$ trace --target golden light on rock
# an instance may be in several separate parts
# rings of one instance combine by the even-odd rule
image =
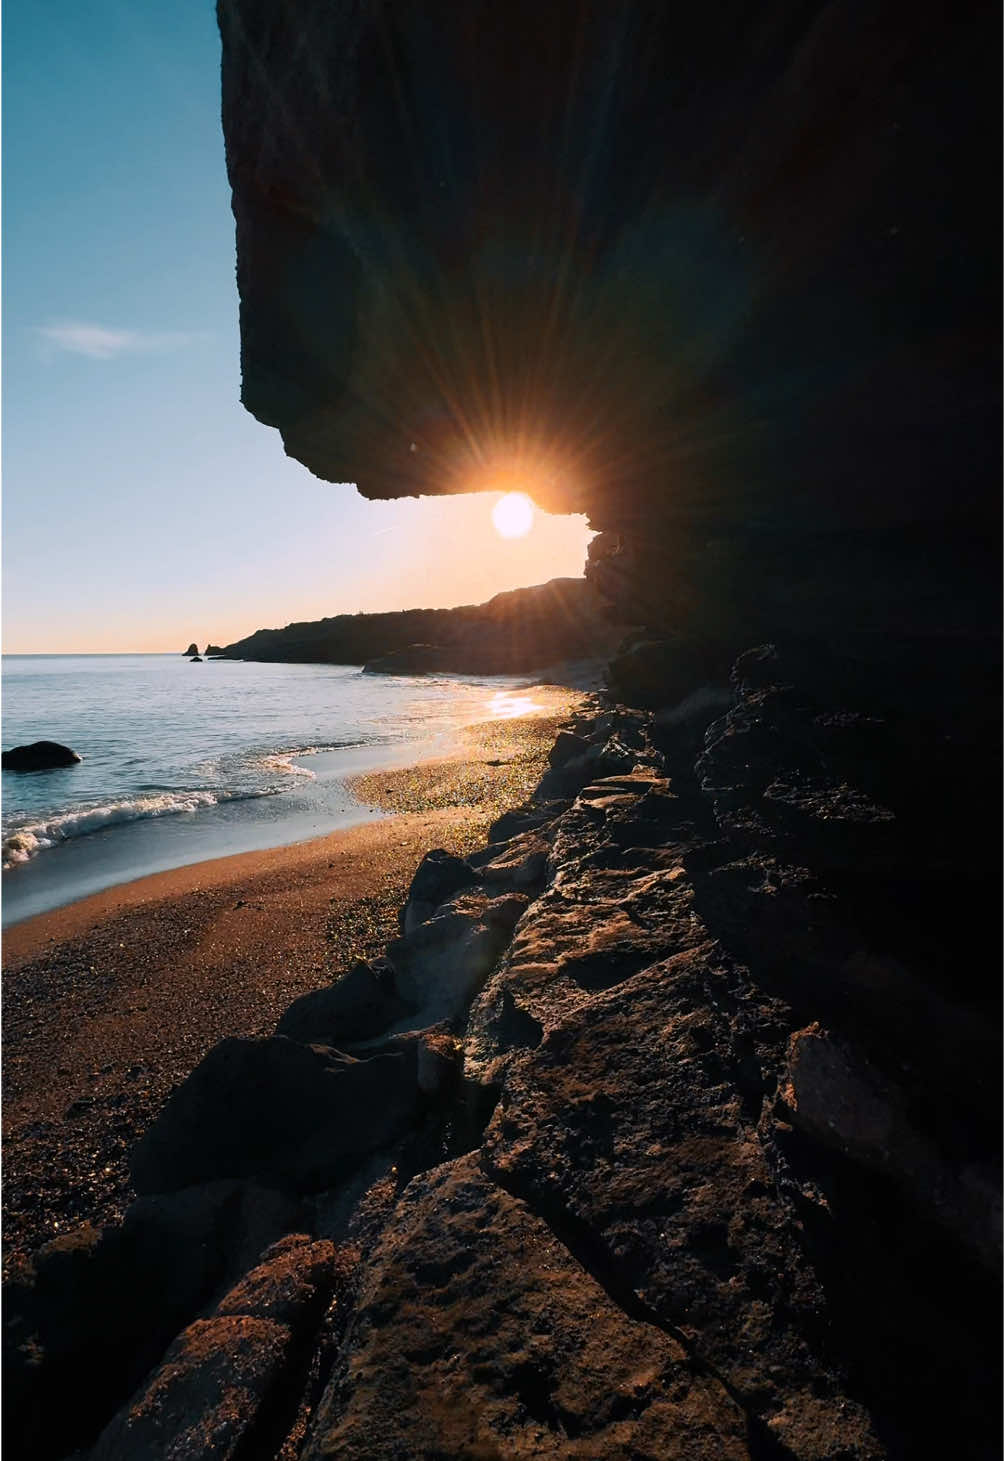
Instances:
[[[516,538],[525,536],[533,526],[534,516],[533,504],[527,495],[521,492],[507,492],[496,504],[492,511],[492,521],[497,532],[504,538]]]

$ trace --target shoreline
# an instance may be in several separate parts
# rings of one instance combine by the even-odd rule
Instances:
[[[418,863],[436,845],[462,855],[484,845],[489,823],[527,797],[545,768],[556,731],[583,697],[571,692],[540,714],[463,728],[452,751],[434,760],[368,774],[366,789],[390,815],[289,845],[221,857],[138,878],[10,926],[3,937],[5,1183],[3,1187],[5,1273],[15,1269],[38,1245],[87,1220],[98,1226],[118,1220],[131,1198],[127,1154],[173,1088],[221,1038],[269,1035],[292,1000],[335,979],[352,961],[377,956],[397,931],[397,916]]]
[[[389,810],[410,810],[410,805],[389,806],[381,789],[381,777],[390,772],[409,777],[415,767],[457,762],[493,739],[496,726],[506,725],[513,705],[525,707],[520,719],[531,721],[565,713],[584,693],[574,687],[551,684],[507,685],[496,690],[486,685],[485,718],[404,741],[364,744],[332,752],[304,754],[299,762],[310,775],[307,781],[296,780],[278,795],[226,798],[193,812],[120,821],[56,843],[3,871],[2,925],[4,934],[26,922],[135,881],[234,856],[302,844],[386,816]],[[473,797],[494,793],[484,777],[481,784],[467,783]],[[456,796],[442,805],[462,805]]]

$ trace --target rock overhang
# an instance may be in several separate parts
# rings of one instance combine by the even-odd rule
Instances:
[[[666,4],[451,6],[220,0],[226,145],[237,230],[244,402],[314,474],[379,498],[484,489],[514,478],[548,511],[584,512],[605,538],[591,557],[608,587],[642,599],[653,623],[699,622],[714,601],[727,621],[776,596],[833,623],[971,629],[984,615],[982,537],[997,514],[997,351],[985,307],[999,269],[983,204],[963,177],[985,155],[989,7],[974,5],[920,15],[900,3],[740,6],[730,18]]]

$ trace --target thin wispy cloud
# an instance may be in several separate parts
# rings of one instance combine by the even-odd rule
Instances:
[[[45,355],[57,351],[99,360],[113,359],[125,355],[156,354],[182,349],[207,338],[205,332],[125,330],[82,321],[65,321],[38,327],[36,333],[41,342]]]

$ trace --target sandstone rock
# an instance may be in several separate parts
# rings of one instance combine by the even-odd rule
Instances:
[[[454,894],[477,880],[476,875],[469,863],[442,849],[435,849],[425,854],[412,880],[399,920],[401,935],[408,935],[421,923],[432,917],[438,907]]]
[[[328,1241],[313,1241],[307,1234],[290,1234],[269,1247],[261,1256],[261,1262],[249,1272],[229,1291],[216,1308],[217,1316],[243,1315],[288,1325],[294,1332],[300,1331],[325,1303],[333,1283],[334,1245]]]
[[[578,1237],[624,1293],[637,1294],[655,1321],[680,1334],[693,1354],[710,1367],[793,1455],[817,1458],[879,1457],[884,1453],[818,1338],[826,1323],[824,1296],[794,1232],[791,1211],[776,1193],[773,1170],[753,1128],[764,1082],[744,1031],[763,1004],[740,970],[710,946],[691,950],[642,971],[617,989],[598,994],[547,1033],[538,1047],[509,1064],[484,1149],[487,1172],[573,1242]]]
[[[276,1034],[307,1044],[319,1044],[337,1048],[371,1038],[387,1028],[404,1013],[404,1005],[394,995],[390,970],[376,965],[357,962],[332,985],[301,996],[288,1007],[277,1024]]]
[[[485,851],[470,858],[471,865],[475,867],[485,888],[493,892],[505,890],[526,893],[533,897],[541,891],[546,879],[550,845],[547,839],[533,830],[516,836],[506,843],[490,845]]]
[[[253,1265],[271,1241],[302,1219],[298,1206],[280,1194],[234,1181],[218,1181],[172,1194],[139,1199],[130,1206],[121,1225],[97,1232],[88,1225],[45,1246],[35,1258],[31,1281],[8,1287],[5,1297],[5,1384],[4,1435],[13,1453],[41,1458],[62,1456],[71,1446],[90,1441],[162,1354],[166,1344],[220,1288]]]
[[[388,947],[388,956],[395,970],[395,986],[398,996],[427,1023],[448,1019],[466,1007],[508,943],[515,919],[526,905],[526,900],[515,900],[515,895],[496,899],[480,894],[460,894],[443,906],[435,917],[419,925],[408,937],[396,940]]]
[[[306,1461],[336,1454],[348,1461],[426,1455],[446,1458],[591,1457],[622,1461],[638,1457],[748,1458],[746,1418],[717,1381],[696,1371],[678,1341],[620,1307],[532,1210],[485,1179],[472,1156],[412,1180],[400,1203],[392,1226],[368,1262],[359,1309],[354,1321],[344,1385],[333,1384],[323,1399],[304,1453]]]
[[[173,1342],[148,1386],[104,1431],[91,1452],[92,1461],[143,1461],[147,1458],[168,1458],[172,1461],[231,1461],[253,1435],[271,1393],[289,1362],[292,1336],[286,1326],[268,1320],[237,1316],[197,1320]]]
[[[81,762],[82,757],[69,748],[55,742],[43,740],[13,748],[2,753],[2,769],[17,771],[35,771],[67,767]]]
[[[351,1160],[388,1142],[409,1125],[418,1098],[414,1070],[401,1054],[378,1055],[368,1060],[355,1060],[322,1046],[303,1046],[282,1036],[264,1039],[228,1039],[215,1046],[173,1095],[132,1153],[130,1167],[136,1189],[141,1192],[169,1191],[214,1176],[248,1177],[286,1190],[307,1191],[330,1185]]]

